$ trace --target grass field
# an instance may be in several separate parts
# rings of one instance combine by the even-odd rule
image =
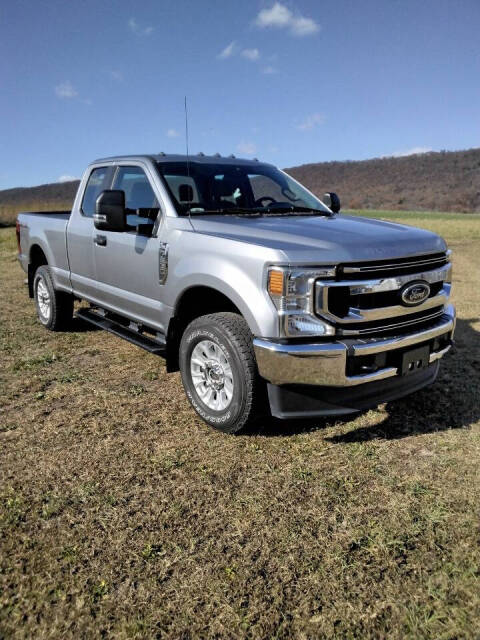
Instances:
[[[210,430],[192,412],[184,395],[178,374],[166,375],[163,361],[110,335],[76,323],[70,333],[51,334],[39,326],[17,262],[14,229],[0,229],[0,386],[0,638],[366,638],[423,638],[448,639],[480,638],[480,215],[417,214],[374,214],[442,232],[454,251],[454,298],[459,316],[456,346],[443,362],[437,384],[402,401],[388,404],[349,420],[296,423],[264,422],[256,432],[233,437]]]
[[[10,226],[14,226],[18,215],[20,212],[29,211],[52,211],[71,210],[72,206],[72,199],[58,200],[49,200],[44,198],[36,200],[27,200],[19,204],[0,204],[0,227]]]

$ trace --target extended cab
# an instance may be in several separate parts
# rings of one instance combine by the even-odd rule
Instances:
[[[20,264],[27,273],[30,296],[35,298],[39,321],[49,330],[65,329],[72,317],[75,298],[90,303],[76,311],[83,319],[166,358],[168,371],[180,370],[185,391],[194,409],[208,424],[233,433],[267,412],[279,418],[293,418],[352,413],[415,391],[436,380],[440,358],[450,349],[455,325],[455,309],[449,304],[451,276],[450,255],[444,240],[434,233],[395,223],[339,214],[340,202],[333,192],[320,200],[285,173],[268,164],[233,158],[157,154],[106,158],[93,162],[84,173],[71,212],[19,214],[17,228]]]

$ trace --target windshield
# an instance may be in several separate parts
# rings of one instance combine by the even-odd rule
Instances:
[[[314,212],[329,215],[329,210],[315,197],[289,177],[274,167],[257,163],[248,164],[212,163],[198,163],[192,160],[187,168],[187,162],[158,162],[158,169],[165,182],[179,215],[210,213],[243,213],[262,214]]]

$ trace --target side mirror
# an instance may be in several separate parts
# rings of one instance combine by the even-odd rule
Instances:
[[[94,227],[100,230],[119,232],[123,231],[127,228],[125,202],[125,192],[121,190],[103,190],[96,199],[96,212],[94,216]]]
[[[332,192],[328,192],[323,195],[322,201],[326,206],[330,208],[333,213],[339,213],[341,206],[340,199],[336,193]]]

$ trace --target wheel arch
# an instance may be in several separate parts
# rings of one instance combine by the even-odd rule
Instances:
[[[203,315],[220,312],[232,312],[244,317],[248,321],[239,305],[231,298],[234,298],[214,286],[204,285],[192,285],[180,293],[177,299],[172,317],[169,323],[167,334],[167,372],[179,371],[178,353],[181,336],[190,322]]]
[[[33,283],[36,270],[41,266],[48,265],[48,260],[44,251],[40,245],[34,242],[30,248],[29,252],[28,273],[27,271],[28,283],[28,289],[29,297],[32,298],[34,297],[33,287]]]

